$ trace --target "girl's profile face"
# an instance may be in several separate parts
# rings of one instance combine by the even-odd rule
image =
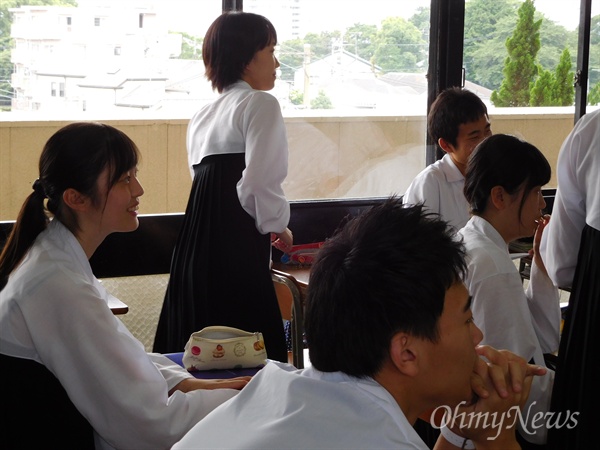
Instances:
[[[543,215],[542,210],[547,206],[542,193],[542,186],[535,186],[525,195],[523,187],[520,192],[513,202],[518,215],[519,227],[519,235],[522,237],[529,237],[534,235],[539,220]]]
[[[265,91],[271,90],[274,87],[276,78],[276,69],[280,66],[279,62],[275,56],[275,48],[276,42],[271,41],[266,47],[256,52],[251,62],[247,65],[241,80],[246,81],[253,89]]]
[[[108,169],[104,170],[99,178],[99,188],[100,198],[106,198],[106,202],[100,208],[100,214],[99,221],[102,232],[107,235],[113,232],[124,232],[133,231],[138,228],[139,222],[137,217],[139,206],[139,197],[143,195],[144,191],[137,177],[137,167],[135,167],[121,175],[118,181],[109,189],[108,184],[109,174]]]

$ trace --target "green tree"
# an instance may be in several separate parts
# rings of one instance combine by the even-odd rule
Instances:
[[[333,105],[331,101],[324,91],[320,90],[317,97],[310,102],[310,105],[311,109],[332,109]]]
[[[371,62],[375,65],[379,66],[386,72],[414,72],[421,71],[417,65],[417,63],[425,59],[425,50],[428,44],[422,39],[420,30],[415,27],[412,23],[401,17],[390,17],[383,20],[380,29],[375,38],[376,49]]]
[[[588,85],[592,86],[600,83],[600,15],[597,15],[591,18],[590,50],[590,59],[589,57],[590,67]]]
[[[304,101],[304,94],[301,92],[297,90],[291,90],[289,95],[289,99],[292,104],[295,105],[302,105]]]
[[[530,97],[530,106],[551,106],[555,104],[553,93],[555,85],[555,76],[551,71],[543,69],[540,65],[538,68],[538,76],[531,90]]]
[[[332,53],[333,44],[336,42],[341,42],[342,31],[336,30],[334,31],[325,31],[318,34],[314,33],[308,33],[304,39],[304,43],[310,44],[311,48],[311,60],[316,60],[324,58]]]
[[[537,55],[537,61],[545,70],[553,70],[558,66],[562,52],[566,47],[572,56],[577,54],[577,40],[578,38],[576,30],[568,30],[562,26],[544,17],[540,13],[539,17],[543,19],[542,25],[540,29],[540,50]],[[572,59],[573,64],[576,61]]]
[[[377,26],[357,23],[347,28],[344,34],[345,40],[345,49],[351,53],[358,55],[359,57],[368,61],[371,59],[374,53],[374,40],[377,33]]]
[[[182,46],[181,53],[177,59],[202,60],[202,48],[203,38],[196,36],[183,32],[172,32],[175,34],[182,34]]]
[[[430,26],[430,7],[418,7],[413,15],[409,18],[409,22],[413,24],[416,28],[420,30],[422,38],[425,42],[429,42]]]
[[[565,48],[558,63],[554,77],[554,85],[552,91],[552,95],[554,102],[557,106],[569,106],[573,104],[574,100],[574,93],[573,82],[574,76],[571,70],[572,66],[571,58],[569,50]]]
[[[540,47],[540,29],[542,20],[534,21],[535,6],[533,0],[525,0],[518,10],[519,19],[513,34],[506,42],[508,53],[503,70],[504,78],[499,90],[492,91],[491,100],[495,106],[529,106],[530,93],[537,71],[535,59]]]
[[[588,105],[594,106],[595,105],[599,105],[600,103],[600,82],[598,82],[589,90],[588,95]]]
[[[518,17],[517,13],[518,5],[517,0],[471,0],[465,4],[465,18],[463,60],[467,79],[490,89],[496,89],[500,87],[503,77],[502,72],[504,57],[506,50],[505,43],[514,30],[514,25]]]
[[[294,78],[294,72],[302,66],[304,59],[304,41],[301,39],[295,39],[291,40],[285,41],[279,45],[278,58],[280,63],[281,79],[288,82],[293,82]]]

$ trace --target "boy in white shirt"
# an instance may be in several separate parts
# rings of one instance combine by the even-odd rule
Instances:
[[[468,90],[452,87],[441,92],[431,106],[427,121],[429,134],[445,153],[443,158],[428,166],[415,177],[403,197],[403,202],[409,204],[423,203],[428,210],[438,214],[457,231],[467,223],[470,217],[468,204],[463,194],[464,176],[468,159],[475,146],[492,133],[486,106],[477,95]]]

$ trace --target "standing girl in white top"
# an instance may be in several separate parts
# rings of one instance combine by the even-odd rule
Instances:
[[[229,11],[217,18],[209,28],[203,42],[203,56],[207,77],[220,95],[215,101],[198,111],[190,121],[187,136],[188,159],[193,181],[184,220],[172,261],[170,279],[155,339],[154,350],[161,352],[182,351],[191,333],[211,325],[224,325],[263,333],[269,359],[287,362],[287,351],[282,320],[270,272],[271,250],[271,233],[277,236],[283,249],[292,245],[292,235],[288,227],[290,208],[281,186],[287,175],[288,153],[287,137],[280,106],[275,97],[265,92],[273,88],[279,63],[274,54],[277,37],[274,27],[266,18],[255,14]]]
[[[143,346],[112,313],[108,305],[110,296],[93,274],[88,260],[110,233],[133,231],[138,227],[139,198],[144,192],[137,178],[138,149],[124,133],[110,126],[96,123],[73,123],[56,132],[46,144],[40,158],[39,177],[33,184],[33,191],[26,200],[0,257],[0,339],[0,371],[3,375],[0,440],[7,448],[146,449],[166,449],[214,408],[236,394],[249,381],[246,377],[230,381],[198,380],[162,355],[146,353]],[[218,387],[233,388],[212,390]]]
[[[499,134],[489,137],[477,146],[469,159],[466,173],[464,191],[471,208],[472,218],[459,232],[467,249],[468,274],[465,283],[473,298],[472,310],[475,322],[482,331],[484,344],[509,350],[535,364],[544,365],[544,354],[557,351],[560,326],[560,310],[558,292],[547,273],[538,249],[542,232],[549,218],[541,212],[546,206],[541,189],[551,178],[551,169],[547,160],[536,147],[513,136]],[[509,254],[508,246],[511,241],[534,235],[533,258],[530,281],[526,292],[518,271]],[[524,416],[533,421],[536,411],[548,412],[554,372],[550,371],[547,375],[534,380],[528,402],[524,409]],[[520,428],[520,433],[527,441],[540,444],[546,440],[546,429],[529,426]]]

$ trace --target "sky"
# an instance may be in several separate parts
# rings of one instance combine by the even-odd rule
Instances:
[[[327,29],[342,29],[357,22],[379,24],[384,17],[397,16],[408,18],[413,14],[418,7],[431,5],[429,0],[302,0],[303,15],[309,17],[307,31],[319,31]],[[172,24],[171,28],[189,32],[196,35],[203,35],[208,26],[220,12],[221,1],[215,0],[151,0]],[[571,30],[577,27],[579,20],[579,10],[580,0],[535,0],[535,7],[547,17]],[[592,0],[592,16],[600,14],[600,0]],[[258,3],[264,1],[267,6],[272,0],[258,0]],[[343,14],[344,9],[349,7],[351,12],[347,14]],[[250,4],[252,0],[246,0],[245,5]],[[268,17],[269,6],[264,14]],[[125,0],[113,0],[118,3]],[[354,2],[357,8],[352,8]],[[368,8],[362,8],[366,3]],[[357,12],[352,15],[352,9]]]

